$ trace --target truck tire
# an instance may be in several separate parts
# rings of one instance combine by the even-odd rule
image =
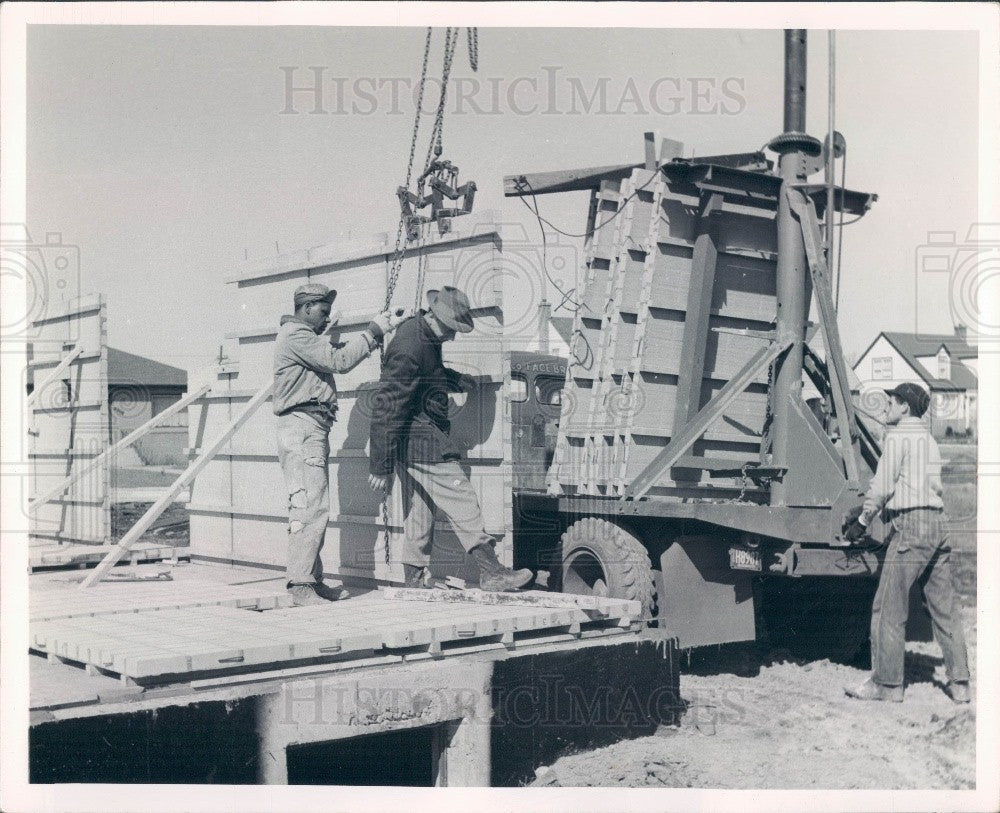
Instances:
[[[652,618],[655,599],[653,570],[648,552],[639,539],[621,527],[607,520],[589,517],[578,520],[572,524],[561,537],[561,591],[567,593],[596,595],[640,601],[642,618],[648,620]]]

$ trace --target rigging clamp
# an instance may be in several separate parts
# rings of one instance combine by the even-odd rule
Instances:
[[[459,168],[449,161],[436,158],[417,180],[415,194],[405,187],[399,187],[397,191],[406,228],[407,241],[419,239],[421,225],[428,223],[437,223],[439,234],[443,235],[451,231],[451,218],[471,213],[477,187],[474,181],[459,185],[458,180]],[[419,212],[429,206],[430,210],[427,215]],[[455,206],[448,206],[446,202],[455,202]]]

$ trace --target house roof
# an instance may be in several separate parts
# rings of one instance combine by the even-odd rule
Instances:
[[[187,374],[185,370],[134,354],[108,347],[108,385],[174,386],[187,387]]]
[[[920,335],[898,332],[881,332],[861,355],[858,362],[865,357],[880,337],[883,337],[897,350],[914,372],[922,378],[932,390],[971,390],[978,389],[978,378],[969,367],[961,363],[960,359],[978,358],[978,351],[963,338],[952,334],[924,334]],[[943,379],[931,375],[918,360],[918,356],[935,356],[943,345],[951,357],[951,379]]]
[[[968,343],[966,339],[954,334],[912,334],[900,332],[884,332],[883,335],[901,352],[909,353],[914,356],[927,356],[936,355],[942,345],[953,358],[974,358],[978,356],[978,350]]]

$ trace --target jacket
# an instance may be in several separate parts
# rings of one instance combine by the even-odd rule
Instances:
[[[449,437],[450,431],[448,391],[459,392],[461,374],[444,366],[442,359],[442,344],[425,319],[425,310],[401,323],[385,353],[379,387],[373,402],[370,435],[370,472],[378,476],[389,476],[397,459],[406,462],[439,462],[460,457],[460,452]]]
[[[272,405],[274,413],[280,415],[296,407],[307,405],[317,405],[335,414],[337,397],[333,374],[347,372],[354,368],[377,347],[377,341],[370,331],[366,330],[340,347],[331,344],[330,337],[316,334],[310,326],[297,316],[282,316],[274,351],[274,382]]]

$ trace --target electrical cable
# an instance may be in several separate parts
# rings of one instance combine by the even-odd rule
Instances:
[[[587,232],[583,233],[569,233],[559,228],[546,219],[538,215],[539,219],[558,233],[568,237],[579,238],[589,238],[599,230],[613,221],[624,209],[626,204],[640,192],[647,188],[658,176],[658,172],[654,172],[646,182],[634,190],[621,204],[613,215]],[[527,188],[533,198],[535,194],[526,178],[522,177],[515,180],[515,185],[519,192]],[[531,208],[521,195],[521,200],[530,210]]]
[[[562,298],[560,302],[552,311],[556,311],[568,301],[572,303],[573,307],[567,309],[576,313],[582,305],[571,298],[575,288],[567,292],[562,289],[549,272],[547,264],[547,236],[538,207],[537,198],[534,191],[530,191],[534,208],[528,206],[529,211],[533,211],[538,221],[542,239],[542,267],[543,273],[550,284],[558,291]],[[543,299],[547,299],[546,291],[543,291]],[[528,205],[523,196],[520,199]]]

